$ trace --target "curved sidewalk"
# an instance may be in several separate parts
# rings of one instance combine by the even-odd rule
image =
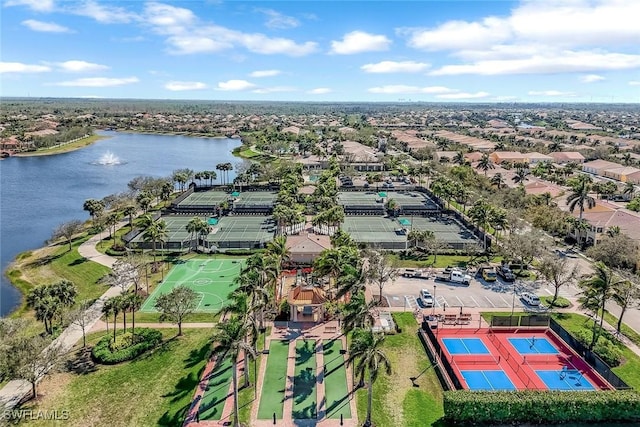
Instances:
[[[0,407],[7,409],[12,409],[16,406],[25,398],[31,394],[31,386],[29,382],[22,380],[12,380],[5,385],[0,391]],[[101,253],[96,250],[96,244],[100,242],[102,238],[102,233],[93,236],[77,248],[80,255],[89,260],[111,268],[116,259],[115,258]],[[117,287],[111,287],[99,298],[95,302],[88,310],[90,319],[86,326],[85,330],[88,331],[92,329],[100,319],[102,315],[102,308],[106,300],[120,294],[121,289]],[[60,346],[61,349],[66,352],[70,351],[73,347],[82,337],[82,329],[76,325],[70,325],[49,345],[54,346]],[[125,221],[121,221],[116,228],[120,228],[128,223]]]

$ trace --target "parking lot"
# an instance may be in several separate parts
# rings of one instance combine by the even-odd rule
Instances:
[[[504,282],[499,279],[494,282],[486,282],[482,279],[474,278],[470,286],[466,286],[437,281],[432,278],[415,278],[397,277],[393,283],[389,283],[383,288],[383,293],[388,299],[392,307],[403,307],[409,310],[423,307],[419,295],[421,289],[428,289],[434,298],[434,304],[436,308],[462,307],[467,308],[480,308],[488,310],[502,310],[509,309],[513,306],[516,310],[526,308],[519,296],[523,292],[532,292],[539,296],[553,295],[553,287],[537,282],[528,282],[520,281],[509,283]],[[560,288],[560,296],[574,300],[580,289],[573,286]]]

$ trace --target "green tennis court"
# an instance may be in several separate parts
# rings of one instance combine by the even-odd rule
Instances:
[[[196,312],[219,312],[227,303],[229,294],[238,287],[233,281],[238,277],[245,259],[196,259],[180,261],[172,269],[161,284],[154,291],[141,307],[140,312],[156,312],[155,301],[159,296],[170,292],[175,287],[181,285],[189,287],[199,294],[200,298]]]

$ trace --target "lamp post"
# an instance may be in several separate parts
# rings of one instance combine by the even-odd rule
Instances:
[[[436,315],[435,314],[436,295],[436,285],[434,282],[433,289],[433,295],[432,312],[432,316]]]
[[[517,281],[514,281],[514,284],[512,298],[512,304],[511,317],[513,317],[514,313],[515,305],[516,287]]]

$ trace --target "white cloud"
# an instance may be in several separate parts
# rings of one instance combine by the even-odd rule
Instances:
[[[521,0],[520,4],[513,8],[506,17],[489,16],[473,21],[449,21],[432,28],[401,28],[396,30],[399,35],[406,36],[408,45],[418,49],[434,51],[439,50],[449,51],[451,57],[458,58],[463,62],[456,64],[448,64],[434,71],[432,75],[449,75],[470,74],[491,75],[514,74],[586,73],[596,71],[630,69],[640,67],[640,58],[635,48],[640,37],[640,28],[635,17],[640,16],[640,3],[636,0]]]
[[[631,86],[640,86],[640,81],[630,81],[627,83]]]
[[[171,81],[167,83],[164,86],[166,90],[175,91],[201,90],[209,88],[208,85],[202,82],[195,82],[175,81]]]
[[[274,87],[268,87],[256,89],[252,91],[253,93],[264,94],[283,92],[293,92],[297,91],[297,89],[293,87],[283,86],[278,86]]]
[[[273,69],[271,70],[260,70],[254,71],[250,73],[250,77],[259,78],[276,76],[282,73],[280,72],[282,71]]]
[[[267,16],[267,21],[265,22],[265,26],[271,29],[288,29],[297,27],[301,24],[296,18],[288,16],[274,10],[268,9],[257,9],[257,11],[262,13]]]
[[[315,88],[308,91],[306,92],[309,94],[327,94],[333,92],[333,90],[329,88],[323,87],[318,87],[320,88]]]
[[[442,94],[447,93],[458,92],[456,90],[441,86],[420,87],[416,86],[402,85],[385,85],[387,86],[373,87],[368,89],[369,93],[387,94]]]
[[[110,68],[109,66],[78,60],[70,60],[60,63],[55,64],[63,71],[70,72],[93,72],[106,70]]]
[[[579,80],[583,83],[591,83],[607,80],[602,76],[594,74],[589,74],[581,76],[580,75]]]
[[[454,65],[446,65],[428,74],[435,75],[458,75],[469,74],[492,75],[519,74],[546,74],[572,72],[586,72],[600,70],[619,70],[636,68],[640,67],[640,55],[617,53],[604,53],[597,51],[562,51],[522,58],[510,59],[496,59],[479,61],[468,64]]]
[[[362,70],[368,73],[415,73],[423,71],[431,66],[430,64],[412,61],[403,61],[399,62],[393,61],[381,61],[383,62],[366,64],[361,67]]]
[[[106,24],[119,23],[128,23],[137,19],[137,16],[133,13],[124,8],[115,6],[108,6],[98,3],[93,0],[87,0],[78,5],[68,9],[72,13],[81,16],[90,17],[98,22]]]
[[[31,19],[23,21],[21,24],[34,31],[40,32],[59,33],[70,33],[73,31],[68,28],[64,26],[57,24],[53,22],[45,22]]]
[[[55,6],[54,0],[9,0],[4,3],[5,6],[26,6],[31,9],[38,12],[49,12],[53,10]]]
[[[49,66],[41,65],[26,64],[17,62],[0,62],[0,73],[35,73],[48,72],[52,70]]]
[[[337,54],[353,54],[372,51],[387,51],[392,41],[384,35],[377,35],[359,31],[354,31],[344,35],[342,41],[332,41],[330,53]]]
[[[169,52],[175,54],[193,54],[218,52],[239,47],[243,47],[251,52],[268,55],[273,54],[282,54],[295,57],[307,55],[317,50],[317,42],[306,42],[298,43],[291,39],[275,37],[270,37],[260,33],[245,33],[218,25],[204,23],[189,9],[153,2],[147,4],[140,18],[142,24],[148,26],[156,33],[167,36],[166,42],[169,47]]]
[[[511,33],[508,24],[503,20],[493,17],[488,17],[479,22],[451,21],[446,23],[435,29],[417,29],[413,28],[399,29],[398,33],[402,35],[409,35],[408,43],[411,47],[428,50],[440,50],[482,48],[489,46],[493,43],[499,42],[507,39]]]
[[[139,79],[136,77],[116,78],[96,77],[94,78],[80,78],[75,80],[52,83],[56,86],[75,87],[112,87],[125,85],[139,82]]]
[[[472,99],[485,98],[491,95],[487,92],[480,91],[482,92],[470,93],[464,92],[460,92],[444,94],[440,94],[436,95],[436,98],[443,99]]]
[[[255,84],[249,82],[245,80],[232,79],[225,82],[219,82],[217,86],[217,90],[226,91],[242,91],[251,89],[255,87]]]
[[[543,91],[530,91],[529,90],[528,95],[533,96],[545,96],[549,97],[568,96],[575,96],[575,94],[571,92],[564,92],[556,90],[545,90]]]

